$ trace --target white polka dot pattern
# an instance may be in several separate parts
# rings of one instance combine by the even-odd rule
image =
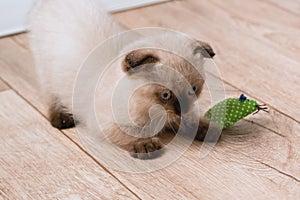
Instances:
[[[254,100],[250,100],[248,99],[244,101],[239,101],[239,99],[235,98],[228,98],[217,104],[210,109],[205,113],[205,117],[213,121],[219,125],[222,129],[228,127],[232,125],[241,119],[247,116],[252,113],[258,109],[258,103]]]

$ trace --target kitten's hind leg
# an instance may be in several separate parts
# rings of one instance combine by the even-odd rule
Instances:
[[[75,127],[75,122],[72,114],[68,112],[66,108],[63,106],[55,104],[54,104],[50,107],[49,112],[49,119],[52,126],[58,129],[66,129]]]

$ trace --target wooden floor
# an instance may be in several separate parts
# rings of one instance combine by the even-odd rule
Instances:
[[[263,0],[228,1],[218,0],[187,0],[170,2],[115,14],[116,19],[122,24],[129,28],[156,26],[170,28],[209,42],[216,51],[215,61],[219,69],[226,88],[227,95],[235,97],[242,92],[250,97],[268,105],[270,109],[270,114],[262,113],[251,117],[224,133],[221,140],[207,157],[200,159],[198,153],[200,143],[196,143],[176,162],[165,168],[151,173],[131,174],[112,170],[104,167],[82,148],[77,136],[75,130],[59,131],[51,127],[45,116],[45,108],[40,102],[32,57],[28,47],[27,35],[23,34],[0,39],[0,199],[178,199],[300,199],[300,0]]]

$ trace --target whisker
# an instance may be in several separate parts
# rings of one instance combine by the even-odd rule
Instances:
[[[174,134],[176,134],[177,133],[174,128],[172,124],[171,124],[169,120],[168,119],[168,123]]]
[[[176,125],[180,126],[180,124],[175,118],[174,123],[176,123]]]

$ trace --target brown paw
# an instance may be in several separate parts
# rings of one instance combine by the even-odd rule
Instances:
[[[160,140],[159,138],[155,137],[154,138],[150,138],[140,139],[134,142],[132,146],[132,149],[130,153],[132,157],[140,159],[151,159],[156,158],[160,156],[162,152],[163,144]]]
[[[75,125],[74,118],[73,120],[73,115],[64,111],[63,109],[59,109],[55,108],[57,109],[50,109],[50,122],[53,127],[60,129],[64,129],[73,128]]]

